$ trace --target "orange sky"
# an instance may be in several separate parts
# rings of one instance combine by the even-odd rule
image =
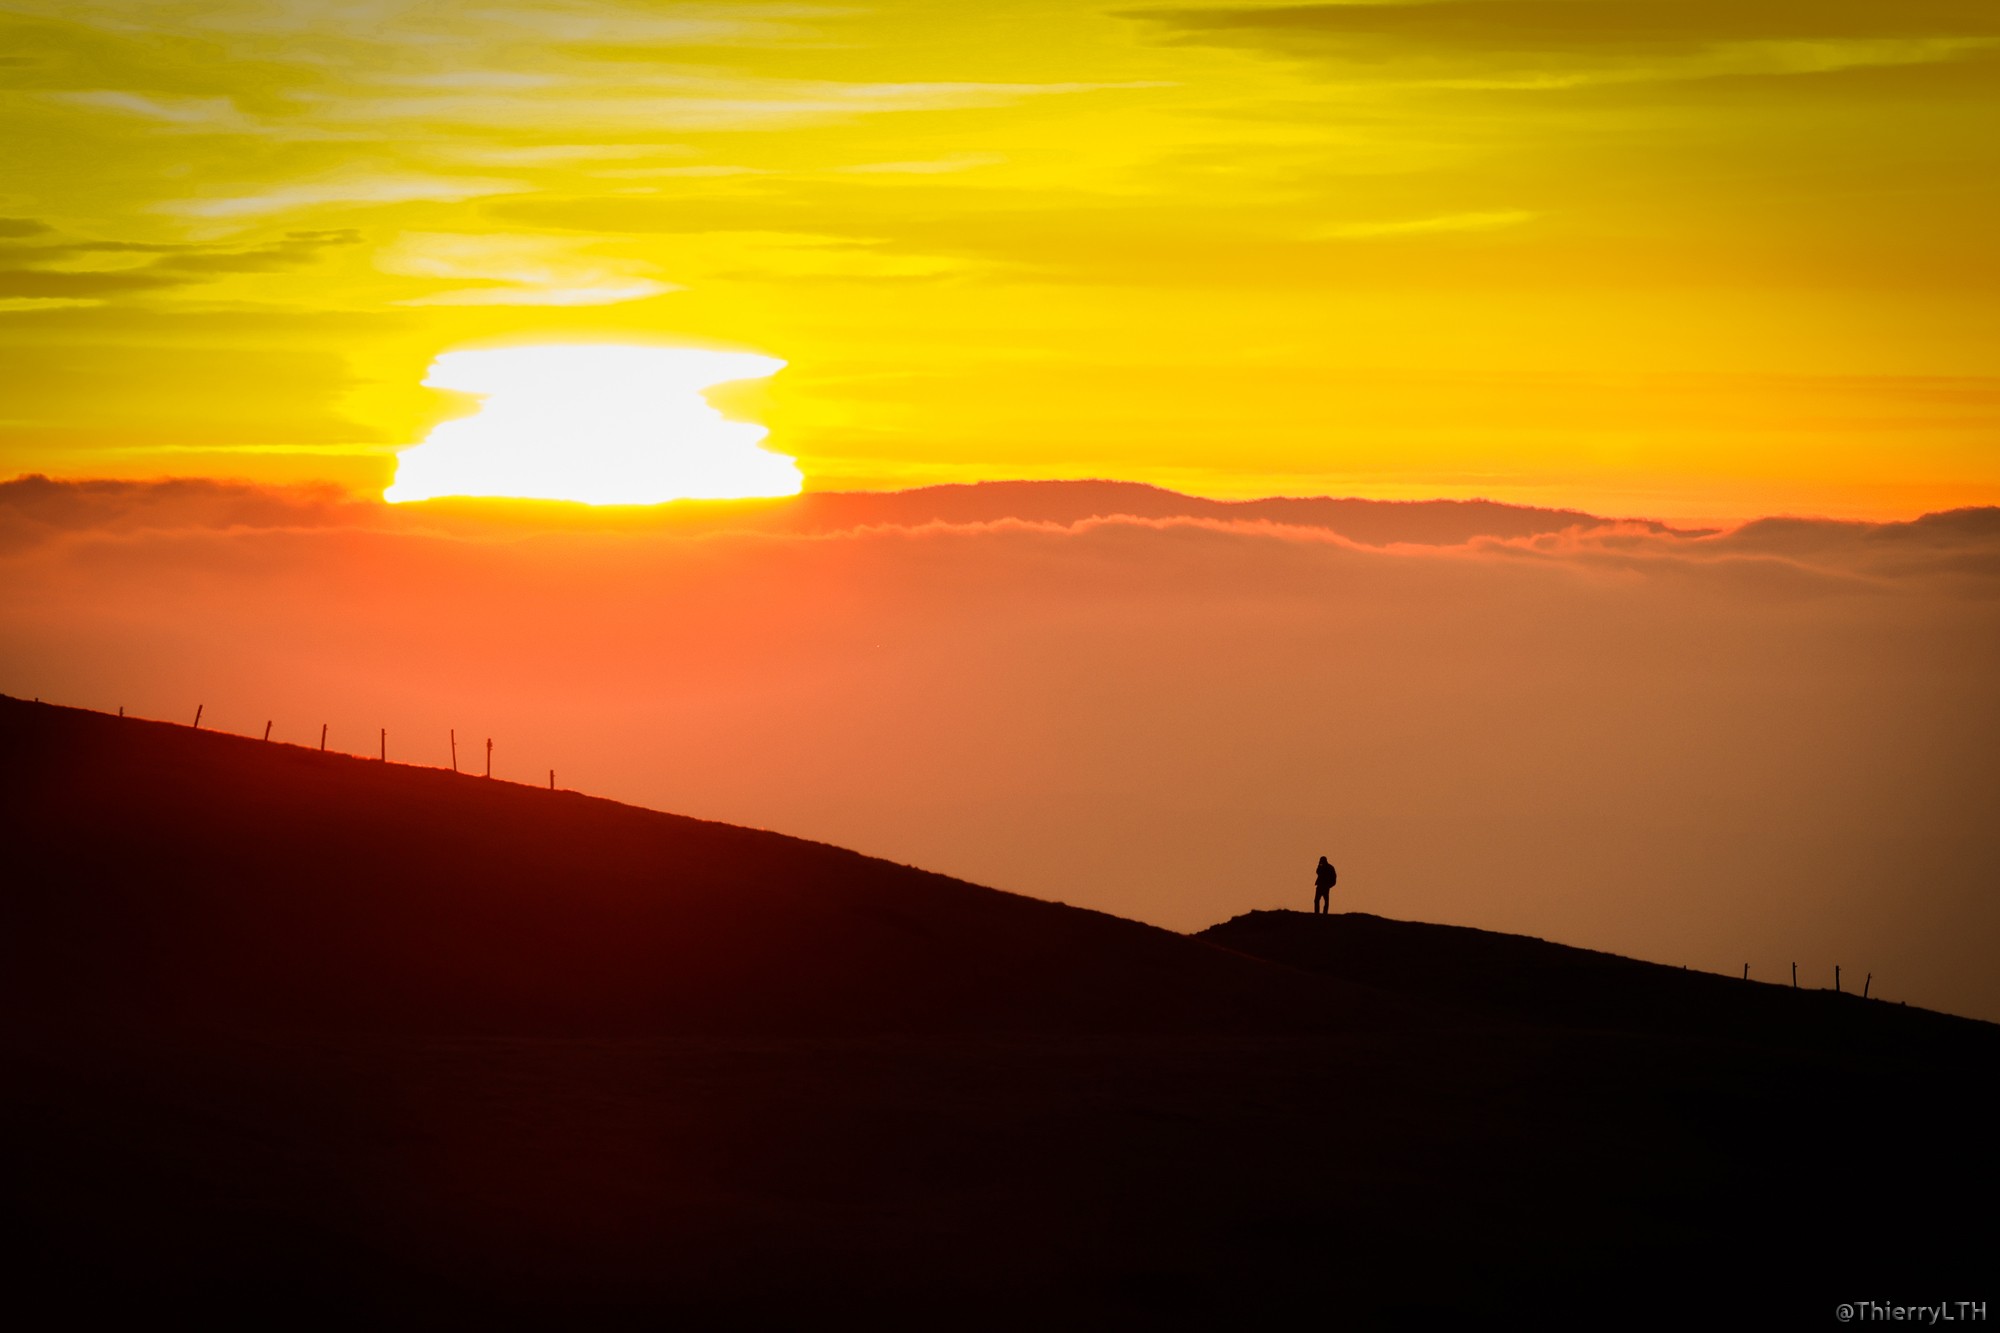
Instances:
[[[419,385],[437,354],[497,342],[638,340],[762,353],[789,363],[772,381],[720,391],[822,490],[1006,477],[1117,476],[1204,494],[1484,495],[1612,513],[1702,517],[1804,512],[1887,517],[2000,500],[2000,14],[1985,0],[1444,0],[1265,7],[1011,0],[989,5],[788,6],[541,0],[491,7],[283,0],[7,0],[0,8],[6,176],[0,198],[0,474],[324,480],[377,495],[402,450],[468,402]]]

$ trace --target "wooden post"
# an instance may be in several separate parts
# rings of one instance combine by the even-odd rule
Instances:
[[[1863,999],[1868,998],[1869,988],[1872,983],[1872,972],[1866,975],[1864,983]]]
[[[326,747],[327,729],[327,724],[323,724],[319,747],[320,751],[324,752]]]
[[[1747,980],[1749,965],[1747,962],[1743,966],[1743,975],[1742,979]]]
[[[380,757],[383,762],[386,762],[386,728],[382,728],[380,734]]]
[[[124,706],[120,705],[118,711],[118,716],[122,719],[125,715],[125,711]]]
[[[485,746],[486,752],[486,764],[484,777],[490,779],[491,775],[491,758],[493,746],[493,742],[491,738],[487,738]]]
[[[555,776],[554,771],[552,768],[549,772],[549,789],[553,792],[555,789]]]
[[[1834,972],[1835,990],[1838,994],[1841,989],[1841,983],[1840,974],[1841,970],[1839,965],[1834,965]]]
[[[458,773],[458,767],[456,757],[455,728],[450,731],[451,753],[451,758],[452,768],[454,773]]]
[[[263,736],[263,740],[268,742],[273,723],[271,720],[267,720],[267,724]]]
[[[198,705],[197,712],[193,724],[193,729],[198,729],[203,711],[205,705]]]
[[[1791,964],[1792,972],[1792,988],[1797,990],[1797,966],[1795,961]]]

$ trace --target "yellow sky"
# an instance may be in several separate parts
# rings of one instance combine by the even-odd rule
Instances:
[[[2000,497],[2000,11],[1987,0],[1486,0],[1285,6],[1037,3],[844,5],[242,0],[0,0],[0,474],[320,478],[379,493],[400,449],[467,404],[418,385],[438,352],[499,342],[634,339],[760,352],[789,363],[774,380],[717,391],[716,402],[763,423],[819,490],[1006,477],[1120,476],[1207,494],[1471,495],[1688,518],[1780,511],[1897,516]]]

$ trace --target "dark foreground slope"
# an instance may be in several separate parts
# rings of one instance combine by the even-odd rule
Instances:
[[[0,700],[0,931],[1,1164],[17,1226],[7,1297],[91,1315],[104,1306],[297,1322],[796,1325],[806,1320],[988,1327],[1254,1323],[1286,1314],[1365,1327],[1444,1317],[1622,1326],[1732,1313],[1820,1324],[1841,1300],[1990,1299],[1994,1028],[1860,1002],[1783,994],[1777,1019],[1729,1009],[1746,986],[1702,1002],[1639,1000],[1619,976],[1564,968],[1552,945],[1368,919],[1266,914],[1217,927],[1219,945],[964,884],[811,844],[553,793]]]
[[[1336,1001],[1289,969],[1252,961],[1129,920],[1007,894],[795,838],[621,806],[611,801],[94,713],[0,700],[1,781],[15,881],[0,906],[8,970],[45,1004],[79,1012],[133,1006],[238,1026],[472,1034],[861,1033],[1011,1029],[1072,1031],[1342,1025],[1384,1006],[1366,991]]]
[[[1931,1055],[1944,1062],[1979,1051],[2000,1056],[2000,1028],[1978,1020],[1864,999],[1851,989],[1800,988],[1677,968],[1526,937],[1455,926],[1393,920],[1363,913],[1316,915],[1290,911],[1254,911],[1202,931],[1195,937],[1248,956],[1279,962],[1396,996],[1442,1023],[1444,1011],[1491,1023],[1561,1031],[1618,1032],[1699,1042],[1899,1059]]]

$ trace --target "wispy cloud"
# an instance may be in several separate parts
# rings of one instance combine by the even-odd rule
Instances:
[[[609,259],[591,253],[586,242],[547,236],[437,233],[404,233],[377,255],[377,267],[392,274],[477,284],[433,291],[399,301],[405,305],[475,305],[570,306],[619,304],[678,290],[678,286],[655,278],[649,265],[630,260]]]
[[[1340,3],[1133,9],[1125,12],[1185,36],[1283,45],[1300,51],[1356,51],[1368,45],[1401,44],[1413,51],[1507,53],[1609,52],[1648,53],[1697,51],[1728,43],[1823,42],[1942,38],[2000,38],[2000,12],[1982,0],[1911,0],[1890,6],[1867,0],[1825,0],[1806,6],[1783,0],[1497,0],[1344,0]]]
[[[1497,230],[1521,225],[1535,219],[1536,213],[1522,210],[1494,211],[1458,213],[1411,219],[1379,221],[1360,221],[1334,224],[1317,229],[1311,233],[1313,239],[1328,240],[1366,239]]]
[[[484,178],[402,174],[350,174],[297,182],[247,194],[180,200],[162,206],[164,211],[202,218],[230,218],[256,216],[323,207],[358,207],[419,201],[453,202],[506,193],[525,188],[517,182]]]
[[[1742,78],[1781,78],[1867,68],[1947,63],[2000,50],[2000,10],[1982,0],[1922,0],[1893,6],[1864,0],[1831,0],[1805,5],[1776,0],[1344,0],[1338,3],[1140,8],[1122,11],[1172,42],[1240,48],[1276,57],[1337,64],[1346,85],[1468,91],[1557,92],[1575,89]]]
[[[855,164],[831,169],[842,173],[866,175],[930,175],[953,174],[1002,163],[1007,160],[999,154],[966,154],[945,158],[908,161],[892,161]]]
[[[480,90],[410,96],[356,92],[310,95],[313,116],[320,124],[411,123],[434,129],[445,126],[522,127],[557,121],[572,131],[672,132],[765,129],[903,113],[1000,108],[1031,99],[1067,96],[1159,86],[1143,82],[832,82],[683,76],[608,94],[601,83],[551,91],[532,99]]]
[[[217,96],[174,96],[113,90],[95,90],[57,94],[58,99],[69,104],[136,117],[178,129],[236,133],[254,132],[261,127],[230,98]]]
[[[11,0],[11,10],[47,17],[77,18],[130,31],[169,33],[197,32],[286,38],[295,41],[433,44],[482,36],[495,41],[510,37],[577,45],[662,46],[797,39],[812,19],[844,11],[838,7],[791,4],[678,4],[668,8],[627,0],[525,0],[513,4],[439,5],[423,0],[342,0],[336,5],[313,0],[155,0],[141,7],[118,0]]]
[[[696,151],[684,145],[653,142],[634,143],[571,143],[537,144],[476,143],[440,145],[440,151],[453,159],[488,166],[517,168],[540,167],[561,167],[648,158],[684,156]]]

